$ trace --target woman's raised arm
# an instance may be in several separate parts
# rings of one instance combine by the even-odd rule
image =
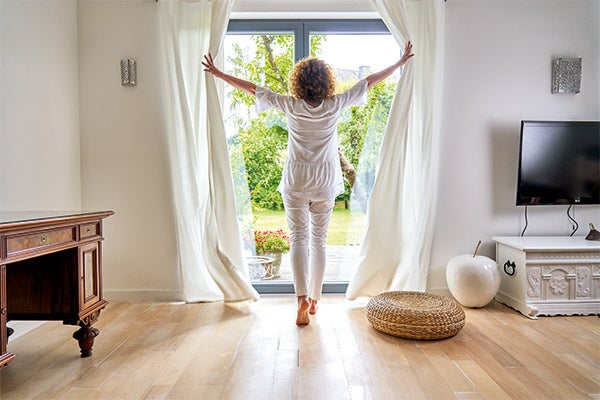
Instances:
[[[366,77],[368,88],[369,88],[384,80],[388,77],[397,69],[406,63],[410,58],[414,56],[412,52],[412,44],[409,40],[405,47],[402,57],[397,62],[390,66],[378,72],[372,74]]]
[[[211,54],[209,53],[206,55],[204,55],[204,60],[201,64],[205,66],[204,71],[210,73],[214,76],[223,80],[227,83],[233,86],[238,89],[245,91],[255,96],[256,88],[257,86],[253,83],[230,75],[226,74],[218,69],[215,65]]]

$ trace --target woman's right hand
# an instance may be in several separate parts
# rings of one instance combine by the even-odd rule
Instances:
[[[412,49],[413,45],[412,45],[411,41],[408,41],[406,45],[403,53],[401,58],[398,63],[399,66],[403,66],[410,58],[414,56],[413,52],[412,54]]]

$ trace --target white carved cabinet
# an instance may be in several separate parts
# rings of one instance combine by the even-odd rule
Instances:
[[[502,279],[496,300],[513,308],[528,317],[534,319],[541,315],[581,315],[600,314],[600,242],[586,240],[582,237],[493,237],[496,244],[496,260],[501,271]]]

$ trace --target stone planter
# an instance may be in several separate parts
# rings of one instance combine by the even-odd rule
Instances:
[[[266,256],[252,256],[247,258],[248,265],[250,274],[250,279],[254,281],[254,280],[265,279],[272,279],[267,277],[271,274],[272,266],[274,259],[270,257]]]
[[[276,253],[266,253],[265,255],[273,260],[270,267],[266,267],[265,276],[261,279],[275,279],[280,277],[280,273],[282,258],[282,252],[278,252]]]

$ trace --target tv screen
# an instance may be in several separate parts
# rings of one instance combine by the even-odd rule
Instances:
[[[600,204],[600,121],[522,121],[521,125],[518,181],[516,205],[590,204]]]

